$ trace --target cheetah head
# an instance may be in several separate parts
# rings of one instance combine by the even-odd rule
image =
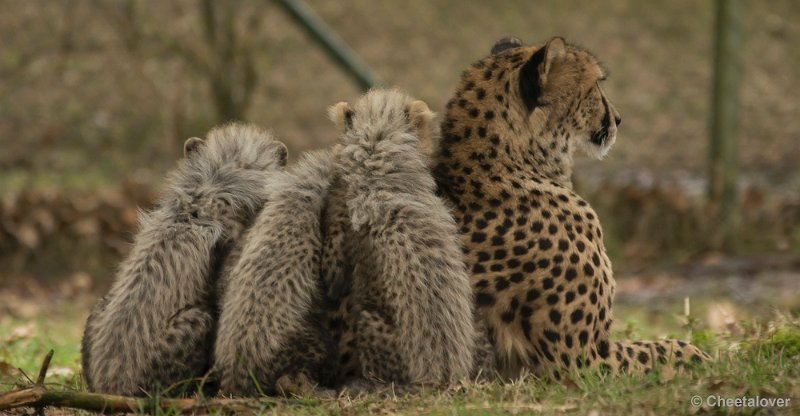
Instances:
[[[576,148],[591,157],[600,158],[605,156],[616,140],[617,127],[621,122],[621,118],[600,84],[607,78],[607,72],[595,56],[583,49],[566,43],[563,38],[553,37],[544,46],[523,46],[519,39],[507,38],[499,41],[492,47],[492,55],[495,59],[511,63],[518,59],[510,70],[516,72],[516,104],[528,123],[524,124],[533,132],[542,129],[555,129],[566,136]]]
[[[554,37],[542,45],[524,45],[518,38],[500,39],[493,47],[490,55],[474,64],[464,72],[455,96],[448,104],[448,121],[452,120],[451,126],[473,126],[466,133],[459,130],[448,131],[448,123],[444,125],[444,141],[448,142],[448,135],[460,137],[462,142],[469,136],[483,140],[498,136],[508,148],[511,157],[530,158],[539,164],[570,157],[575,149],[593,158],[603,158],[614,143],[621,118],[600,85],[607,75],[597,58],[587,51],[565,42],[563,38]],[[472,139],[472,146],[479,146]]]
[[[288,151],[284,144],[274,139],[270,133],[251,125],[234,123],[212,129],[204,139],[193,137],[184,142],[184,157],[178,170],[173,173],[169,181],[170,194],[179,196],[166,204],[175,204],[175,210],[186,216],[189,221],[201,223],[217,223],[222,225],[228,238],[235,238],[247,223],[251,221],[266,200],[265,182],[271,173],[283,169],[287,162]]]
[[[353,107],[348,102],[339,102],[328,109],[329,117],[334,123],[346,142],[351,141],[363,136],[377,138],[386,138],[379,134],[369,134],[369,132],[385,132],[403,130],[413,133],[419,140],[418,145],[423,154],[430,158],[435,154],[439,147],[439,125],[435,121],[436,115],[424,101],[414,99],[397,90],[385,89],[375,89],[362,96]]]
[[[218,167],[226,166],[232,168],[248,170],[266,171],[285,168],[288,157],[288,149],[282,142],[275,140],[271,134],[255,126],[241,123],[232,123],[211,129],[208,134],[206,140],[196,137],[191,137],[184,142],[184,158],[188,161],[194,159],[200,164],[204,163]]]

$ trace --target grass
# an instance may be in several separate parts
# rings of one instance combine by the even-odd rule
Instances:
[[[13,370],[20,367],[30,378],[35,378],[43,358],[50,349],[54,349],[56,352],[50,366],[48,381],[73,388],[80,388],[80,339],[87,311],[83,306],[78,306],[74,303],[65,301],[47,308],[49,313],[25,319],[9,317],[0,318],[0,383],[0,389],[6,389],[10,387],[7,383],[16,376],[18,380],[19,374]]]
[[[561,383],[528,377],[509,383],[461,383],[443,391],[426,391],[411,395],[386,397],[374,395],[331,398],[317,396],[259,401],[263,414],[426,414],[439,415],[462,414],[562,414],[591,414],[594,410],[602,414],[684,414],[702,411],[725,413],[756,413],[758,409],[695,407],[689,403],[693,396],[791,398],[790,409],[775,408],[778,413],[797,411],[800,395],[800,319],[778,314],[768,319],[752,317],[730,324],[726,330],[712,330],[701,317],[717,303],[718,299],[698,299],[692,306],[699,316],[688,320],[682,314],[682,300],[671,301],[656,315],[651,304],[620,303],[615,314],[626,317],[615,324],[615,335],[619,338],[630,336],[652,338],[664,335],[684,337],[691,328],[694,342],[717,357],[715,362],[691,372],[662,369],[643,376],[612,377],[596,373],[574,373]],[[57,302],[42,309],[42,314],[26,319],[8,317],[0,318],[0,363],[0,391],[12,389],[11,379],[21,380],[11,368],[20,367],[33,379],[47,350],[53,347],[56,351],[48,380],[53,388],[82,389],[79,343],[82,327],[91,301],[87,300]]]

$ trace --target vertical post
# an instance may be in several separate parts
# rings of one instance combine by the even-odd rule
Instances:
[[[710,176],[709,199],[715,227],[712,245],[716,248],[730,248],[733,238],[735,224],[733,218],[735,214],[738,158],[737,139],[739,96],[739,88],[742,70],[741,54],[742,42],[742,0],[716,0],[716,16],[713,73],[713,90],[710,135]]]
[[[365,90],[381,83],[373,72],[347,45],[335,32],[331,29],[301,0],[278,0],[277,3],[319,43],[337,62],[346,72],[356,80],[361,88]]]

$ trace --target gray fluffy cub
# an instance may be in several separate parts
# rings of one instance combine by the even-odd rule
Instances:
[[[351,345],[359,363],[359,377],[374,382],[392,382],[404,384],[437,384],[455,381],[470,376],[475,352],[476,332],[473,319],[472,293],[459,242],[458,230],[448,209],[435,193],[435,186],[423,147],[430,144],[437,134],[432,113],[424,102],[415,100],[395,90],[372,90],[354,104],[340,103],[331,108],[330,115],[341,131],[341,142],[337,149],[339,165],[338,178],[330,192],[327,240],[337,241],[325,255],[323,276],[334,281],[326,282],[331,288],[349,287],[354,336]]]
[[[215,288],[221,263],[228,250],[251,222],[264,203],[265,184],[270,176],[286,165],[287,147],[258,128],[241,124],[232,124],[211,130],[205,140],[194,138],[187,140],[184,147],[185,157],[170,176],[154,211],[140,214],[139,229],[128,257],[122,262],[109,293],[98,301],[87,320],[82,346],[83,374],[91,391],[129,395],[156,392],[203,375],[208,370],[215,329]],[[183,392],[192,390],[192,382],[183,388]]]
[[[214,372],[220,383],[220,393],[228,395],[237,395],[306,393],[317,384],[329,385],[336,369],[333,341],[321,326],[322,292],[320,277],[321,228],[320,220],[335,163],[332,155],[326,151],[304,154],[297,164],[271,178],[266,190],[267,202],[242,241],[239,257],[225,276],[226,290],[222,300],[219,330],[214,351]]]

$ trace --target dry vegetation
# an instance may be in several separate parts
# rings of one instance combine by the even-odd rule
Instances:
[[[203,23],[203,2],[192,0],[164,2],[83,0],[67,2],[32,1],[6,3],[0,26],[5,45],[0,56],[0,93],[3,184],[17,188],[34,184],[89,186],[135,176],[155,181],[178,153],[178,144],[188,134],[200,134],[221,120],[241,112],[246,119],[271,127],[290,144],[294,152],[329,144],[333,138],[324,115],[326,106],[359,93],[355,86],[309,38],[272,1],[230,1],[235,35],[230,56],[220,56]],[[308,1],[311,6],[372,66],[380,78],[430,102],[433,109],[442,108],[462,68],[487,52],[494,39],[509,32],[536,42],[558,33],[595,51],[613,72],[608,87],[625,119],[618,146],[605,164],[589,163],[585,169],[611,176],[644,170],[658,175],[699,177],[704,174],[711,65],[712,3],[687,1],[648,3],[630,0],[603,2],[509,0],[500,7],[489,2],[437,1],[376,2],[363,0],[342,2]],[[800,128],[794,91],[799,91],[800,27],[790,23],[800,19],[800,7],[793,1],[748,2],[747,7],[741,132],[743,171],[748,180],[798,184],[792,167],[800,158],[800,147],[795,145]],[[233,99],[249,94],[238,87],[252,86],[252,98],[238,98],[244,111],[217,111],[209,73],[222,57],[228,59]],[[254,82],[243,80],[248,70],[241,56],[253,59]],[[228,7],[217,6],[218,31],[222,32]]]
[[[66,272],[85,271],[105,275],[126,237],[124,209],[89,210],[79,215],[61,215],[100,192],[126,196],[118,205],[146,205],[150,199],[125,193],[132,187],[154,186],[179,155],[181,141],[229,118],[243,118],[274,129],[288,144],[292,154],[329,144],[334,139],[324,111],[329,104],[359,95],[356,85],[274,2],[257,0],[218,2],[199,0],[152,2],[138,0],[49,2],[41,1],[7,2],[0,23],[4,46],[0,52],[0,198],[0,263],[13,272],[37,275],[65,274],[59,259],[71,260]],[[703,200],[711,78],[712,2],[683,1],[651,3],[628,0],[601,2],[511,0],[498,7],[490,2],[437,1],[357,2],[308,2],[384,80],[428,101],[433,109],[442,109],[463,67],[486,53],[495,38],[511,33],[536,42],[558,33],[595,51],[613,72],[607,87],[625,119],[617,146],[605,162],[580,161],[575,180],[604,216],[615,259],[650,261],[664,251],[687,257],[703,249],[709,225],[704,221]],[[800,250],[800,177],[794,168],[800,160],[798,107],[793,92],[800,89],[800,50],[794,46],[800,41],[800,7],[790,0],[747,3],[741,121],[742,246],[748,251]],[[76,240],[82,256],[69,250]],[[94,265],[79,259],[96,258]],[[105,206],[103,198],[90,204]],[[672,218],[665,228],[661,218]]]

